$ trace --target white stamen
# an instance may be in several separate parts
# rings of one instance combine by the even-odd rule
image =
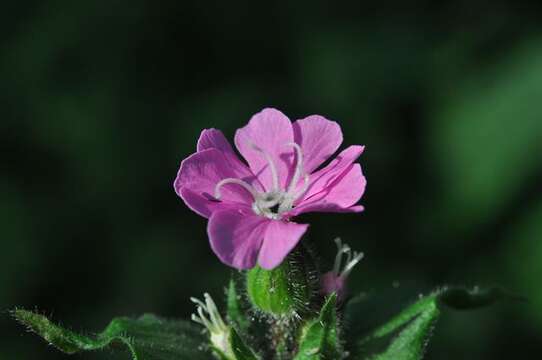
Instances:
[[[276,193],[278,194],[269,194],[261,196],[260,195],[259,204],[259,205],[265,208],[270,208],[280,203],[282,199],[282,194]]]
[[[298,199],[305,195],[306,191],[308,190],[309,184],[309,176],[310,175],[306,174],[304,176],[303,182],[304,180],[303,186],[300,190],[300,191],[295,194],[294,199]]]
[[[293,206],[295,201],[304,195],[308,188],[309,184],[309,179],[308,174],[303,174],[303,185],[300,191],[295,191],[299,181],[303,173],[303,155],[301,147],[295,143],[287,143],[286,145],[293,147],[296,153],[296,164],[294,172],[279,207],[279,213],[285,212],[291,210]]]
[[[363,253],[353,252],[347,244],[342,244],[341,238],[337,238],[334,240],[337,246],[337,253],[332,271],[337,276],[345,277],[349,275],[353,268],[360,262],[364,255]],[[346,255],[345,264],[344,269],[341,271],[342,264],[344,255]]]
[[[303,171],[303,156],[301,147],[297,144],[292,142],[287,144],[286,145],[294,147],[296,154],[297,157],[295,170],[287,190],[285,191],[289,194],[292,194],[296,187],[300,177]]]
[[[350,248],[345,243],[345,248],[346,260],[345,264],[348,265],[352,259],[352,252]]]
[[[280,190],[279,185],[279,179],[277,169],[271,155],[256,145],[250,142],[249,141],[249,145],[255,150],[261,153],[265,157],[267,161],[272,175],[273,189],[274,191],[278,191]]]
[[[344,277],[349,275],[349,274],[355,266],[356,265],[361,261],[365,254],[361,253],[354,252],[354,256],[352,260],[347,263],[345,267],[341,273],[341,277],[342,275]]]
[[[342,242],[340,237],[338,237],[334,239],[335,244],[336,242],[337,249],[337,253],[335,259],[333,270],[334,273],[338,275],[340,271],[340,268],[342,263],[343,253],[346,251],[343,247]]]
[[[261,148],[251,142],[247,142],[249,146],[263,155],[267,161],[272,178],[273,188],[265,192],[258,189],[251,184],[243,180],[235,178],[226,178],[219,181],[215,186],[214,195],[217,200],[221,199],[221,187],[228,184],[234,184],[242,187],[251,194],[253,198],[252,209],[258,215],[264,216],[271,219],[281,219],[283,213],[290,211],[294,206],[295,201],[304,196],[308,189],[310,179],[308,174],[304,174],[302,148],[294,142],[285,144],[294,148],[296,159],[296,165],[287,189],[281,189],[279,176],[276,165],[271,155]],[[296,189],[301,179],[303,177],[303,183],[300,189]],[[274,208],[278,205],[278,209]]]
[[[259,194],[255,188],[251,185],[244,181],[240,179],[232,178],[225,178],[217,183],[215,186],[214,193],[215,191],[214,197],[219,200],[220,200],[221,196],[222,195],[220,191],[221,187],[227,184],[235,184],[241,186],[251,194],[254,199],[254,200],[258,200],[259,196]]]

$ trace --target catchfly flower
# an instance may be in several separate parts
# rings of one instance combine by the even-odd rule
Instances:
[[[346,293],[346,282],[349,275],[353,269],[363,258],[364,254],[353,251],[348,244],[343,244],[340,238],[335,238],[335,242],[337,246],[337,253],[335,259],[334,265],[332,270],[322,275],[321,282],[321,292],[325,295],[329,295],[333,293],[337,294],[338,301],[344,300]]]
[[[360,212],[364,208],[357,204],[364,192],[366,182],[359,164],[353,163],[363,151],[363,146],[354,145],[345,149],[326,165],[321,167],[338,149],[343,139],[341,128],[337,123],[315,114],[292,123],[282,112],[268,107],[253,116],[246,126],[237,130],[234,141],[237,149],[248,165],[240,160],[222,133],[215,129],[203,129],[197,144],[197,151],[182,162],[174,183],[175,191],[193,211],[209,219],[207,230],[212,249],[223,263],[238,269],[252,268],[258,263],[263,269],[272,269],[278,266],[299,241],[309,225],[292,222],[292,217],[309,212]]]

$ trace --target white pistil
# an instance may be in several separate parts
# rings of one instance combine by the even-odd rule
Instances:
[[[292,194],[296,187],[300,177],[303,172],[303,156],[301,147],[298,144],[294,143],[289,143],[285,145],[287,145],[292,146],[295,150],[297,157],[295,170],[289,185],[286,191],[287,194]]]
[[[250,147],[264,156],[268,164],[272,178],[272,190],[265,192],[260,192],[254,186],[243,180],[235,178],[224,178],[215,185],[214,196],[219,201],[222,195],[220,190],[224,185],[233,184],[240,186],[250,193],[254,200],[252,207],[253,211],[258,215],[264,216],[271,219],[280,219],[282,213],[289,211],[292,209],[296,200],[304,196],[309,186],[309,175],[304,173],[303,162],[303,153],[301,147],[295,143],[290,143],[284,144],[294,148],[296,159],[296,163],[293,175],[286,189],[280,189],[279,176],[276,166],[270,154],[253,143],[249,142]],[[303,184],[300,189],[296,191],[297,186],[301,178],[303,178]],[[278,206],[278,209],[272,209]]]
[[[260,196],[257,190],[251,185],[244,181],[240,179],[232,178],[225,178],[217,183],[214,190],[215,194],[214,195],[217,200],[220,200],[221,196],[220,188],[225,185],[228,184],[235,184],[241,186],[246,190],[253,196],[254,200],[257,200]]]
[[[347,244],[342,244],[341,238],[336,238],[335,240],[338,250],[335,260],[333,271],[334,274],[339,277],[347,277],[355,266],[362,260],[364,254],[353,251],[351,249]],[[341,269],[343,259],[343,255],[346,255],[345,265],[341,272]]]
[[[271,156],[271,155],[256,145],[249,141],[249,145],[255,150],[259,152],[265,157],[267,161],[272,175],[273,189],[273,190],[278,192],[280,190],[279,183],[279,179],[277,169]]]
[[[361,261],[365,254],[361,253],[354,252],[354,254],[353,259],[349,260],[341,273],[341,276],[345,277],[349,275],[349,274],[357,264]]]
[[[306,191],[308,190],[309,184],[309,175],[307,174],[305,174],[303,180],[304,182],[302,188],[295,194],[294,199],[298,199],[305,195]]]
[[[343,246],[342,243],[341,238],[338,237],[334,239],[334,240],[337,246],[337,253],[335,259],[333,270],[334,273],[338,275],[340,271],[340,269],[342,262],[343,254],[350,250],[350,249],[347,245]]]

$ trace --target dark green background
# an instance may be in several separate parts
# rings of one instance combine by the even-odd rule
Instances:
[[[224,2],[220,5],[203,1],[61,1],[4,2],[0,16],[1,149],[0,208],[0,310],[17,306],[40,309],[75,330],[100,331],[113,316],[152,312],[171,317],[189,317],[193,307],[188,298],[208,291],[218,299],[230,274],[209,249],[204,220],[187,209],[171,188],[180,161],[194,150],[200,130],[207,127],[221,128],[231,140],[233,132],[264,106],[276,106],[293,119],[316,113],[340,122],[347,144],[366,144],[361,162],[369,184],[362,202],[367,211],[359,215],[315,214],[301,219],[312,223],[306,239],[319,249],[326,268],[334,251],[333,237],[338,236],[367,255],[351,277],[352,291],[389,291],[394,283],[413,300],[421,292],[443,284],[499,285],[529,298],[529,303],[506,303],[475,312],[444,314],[435,331],[427,359],[486,359],[539,358],[542,345],[542,6],[476,0],[441,4],[433,2],[361,2],[325,4],[308,1],[259,5]],[[16,325],[4,312],[0,322],[0,359],[68,359]],[[81,359],[105,359],[109,353],[77,355]]]

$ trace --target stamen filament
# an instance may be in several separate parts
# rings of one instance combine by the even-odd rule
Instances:
[[[291,143],[287,143],[286,145],[292,146],[295,150],[297,158],[295,170],[289,185],[286,191],[288,194],[292,194],[296,187],[300,177],[303,171],[303,156],[301,147],[297,144],[293,142]]]
[[[279,185],[279,179],[277,169],[273,160],[271,156],[265,151],[256,145],[249,141],[249,145],[255,150],[261,153],[266,159],[269,165],[270,170],[272,175],[273,189],[274,191],[278,191],[280,190]]]
[[[302,148],[294,142],[285,144],[294,148],[296,159],[295,169],[291,179],[286,189],[282,189],[275,162],[271,155],[263,149],[248,141],[250,147],[264,156],[269,166],[272,178],[272,183],[273,189],[260,190],[249,183],[243,180],[236,178],[226,178],[221,180],[215,185],[214,192],[214,197],[219,201],[222,196],[221,190],[224,185],[233,184],[240,186],[250,193],[253,199],[252,209],[257,215],[261,215],[273,219],[280,219],[283,213],[290,211],[293,207],[296,200],[304,196],[309,186],[309,175],[304,173]],[[297,188],[302,177],[303,183],[299,191]],[[209,305],[199,304],[206,309]],[[274,208],[278,205],[277,209]]]
[[[348,245],[345,245],[346,261],[346,267],[351,262],[352,258],[352,253]]]
[[[341,276],[345,277],[349,275],[349,274],[355,266],[364,256],[364,255],[365,254],[361,253],[354,252],[354,256],[353,259],[348,262],[345,267],[341,273]]]
[[[303,186],[300,191],[295,194],[294,199],[296,200],[300,198],[305,195],[306,191],[308,190],[309,184],[309,176],[310,175],[306,174],[304,176],[303,182],[304,180]]]
[[[220,200],[222,193],[221,195],[220,189],[221,187],[227,184],[235,184],[241,186],[251,194],[254,199],[255,200],[259,199],[259,195],[256,189],[251,185],[244,181],[240,179],[232,178],[225,178],[217,183],[214,190],[215,194],[214,195],[216,199]]]
[[[333,271],[334,273],[338,275],[340,271],[340,267],[342,262],[342,256],[344,249],[342,245],[342,242],[340,237],[338,237],[334,239],[334,240],[337,246],[338,251],[337,252],[334,264]]]
[[[334,239],[338,250],[336,256],[334,266],[332,272],[337,276],[345,277],[349,275],[349,274],[355,266],[363,258],[364,254],[353,251],[348,244],[342,244],[342,240],[338,237]],[[345,265],[343,271],[340,270],[344,259]]]

